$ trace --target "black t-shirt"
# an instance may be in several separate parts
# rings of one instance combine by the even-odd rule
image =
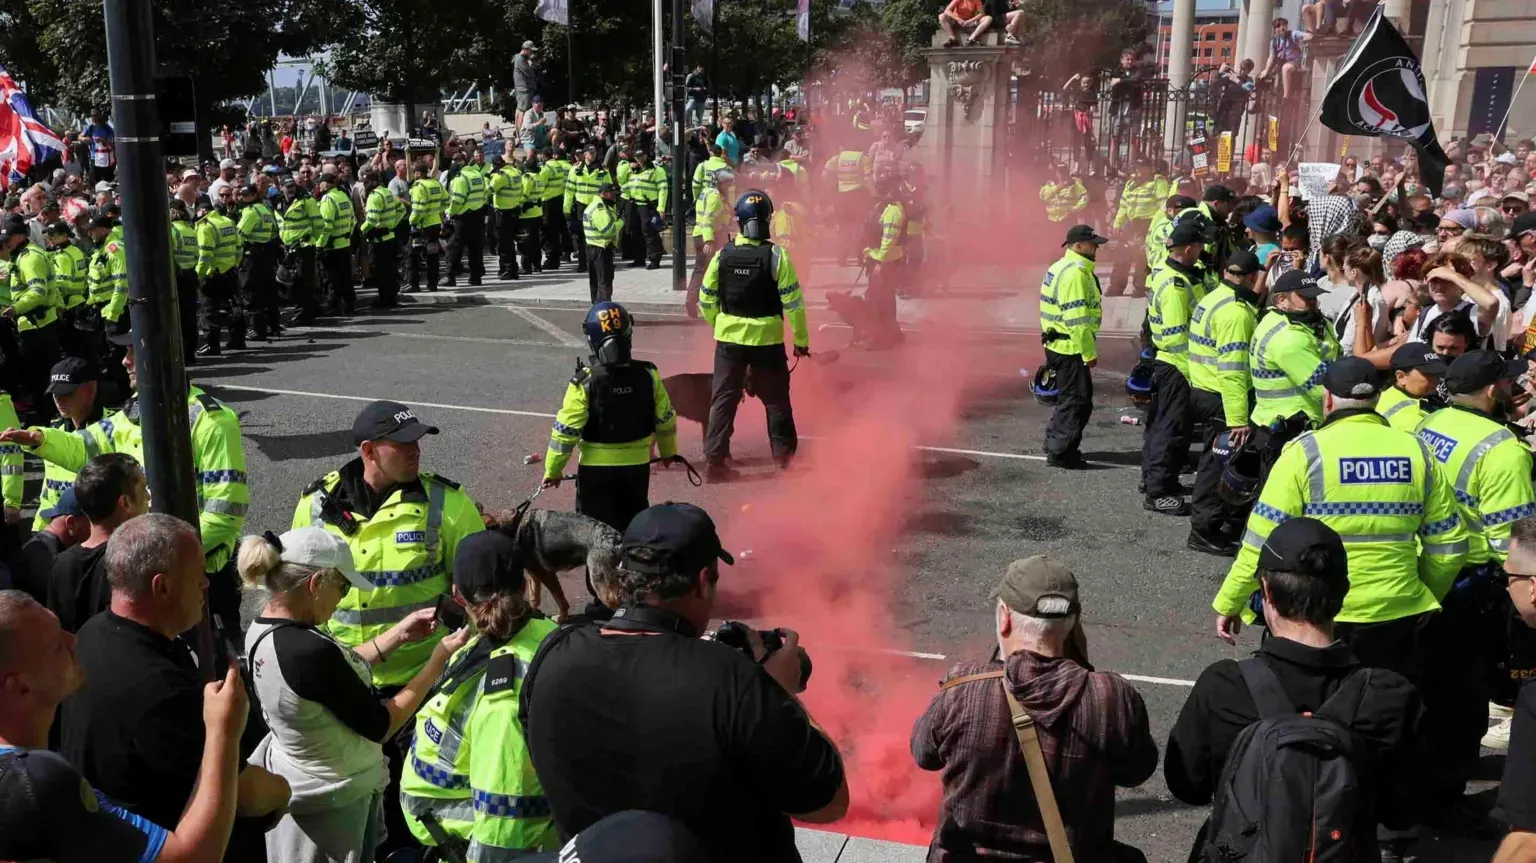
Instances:
[[[87,621],[110,607],[110,588],[103,563],[107,543],[89,548],[79,545],[64,550],[54,561],[49,579],[46,604],[58,616],[61,626],[68,632],[78,632]]]
[[[800,861],[788,813],[811,813],[831,803],[843,781],[843,765],[835,747],[811,726],[805,710],[756,664],[726,645],[677,635],[616,635],[590,625],[568,629],[547,651],[525,693],[529,749],[563,840],[608,815],[630,809],[659,812],[680,820],[705,843],[712,859],[735,863]]]
[[[49,576],[55,559],[61,552],[61,542],[58,536],[46,530],[35,535],[23,545],[18,553],[12,572],[14,585],[27,593],[40,603],[47,604]]]
[[[58,863],[149,863],[157,858],[167,836],[164,828],[121,809],[90,786],[86,780],[58,754],[40,750],[16,750],[0,745],[0,860],[46,860]]]
[[[1506,824],[1513,830],[1536,832],[1536,685],[1526,685],[1520,690],[1513,716],[1510,743],[1496,805],[1491,816]]]

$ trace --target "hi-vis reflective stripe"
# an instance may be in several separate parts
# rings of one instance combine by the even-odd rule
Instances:
[[[472,839],[467,852],[467,859],[473,863],[503,863],[521,858],[526,858],[535,852],[528,849],[519,849],[505,848],[486,844],[477,839]]]
[[[431,814],[440,821],[472,822],[474,818],[474,808],[469,798],[453,799],[422,797],[402,792],[400,796],[403,809],[408,813],[419,820],[425,815]]]
[[[348,609],[338,608],[333,612],[332,620],[343,625],[370,626],[396,623],[418,610],[436,607],[437,597],[432,600],[395,607],[381,608]]]
[[[456,789],[465,789],[469,787],[469,781],[467,775],[456,773],[425,762],[418,758],[413,751],[411,756],[410,765],[414,772],[422,779],[432,785],[437,787],[451,790]]]
[[[1455,490],[1470,497],[1469,485],[1473,474],[1480,459],[1485,455],[1495,446],[1506,440],[1515,440],[1514,435],[1506,429],[1499,428],[1475,444],[1471,451],[1462,465],[1454,483]]]
[[[476,811],[491,817],[520,819],[548,817],[551,813],[547,798],[543,796],[513,796],[475,789],[472,793],[473,806]]]
[[[1418,404],[1418,400],[1406,400],[1393,405],[1383,414],[1383,418],[1389,419],[1398,412],[1412,405]]]

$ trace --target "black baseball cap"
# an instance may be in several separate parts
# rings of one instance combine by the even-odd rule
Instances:
[[[1062,245],[1066,246],[1080,242],[1092,242],[1098,245],[1103,245],[1109,242],[1108,238],[1098,235],[1091,226],[1080,224],[1070,228]]]
[[[352,431],[355,442],[359,444],[369,441],[388,440],[399,443],[411,443],[428,434],[438,434],[440,429],[422,423],[410,408],[400,403],[391,401],[375,401],[366,406],[354,421]]]
[[[1207,202],[1225,202],[1235,200],[1236,196],[1235,192],[1230,188],[1221,184],[1214,184],[1205,188],[1203,195],[1203,200]]]
[[[707,863],[710,857],[701,842],[682,823],[668,816],[653,812],[630,810],[615,813],[601,819],[578,833],[559,851],[531,855],[525,859],[531,863],[557,863],[562,860],[578,860],[582,863]]]
[[[525,582],[524,566],[514,540],[497,530],[486,530],[471,534],[461,539],[456,548],[453,563],[453,584],[466,599],[507,592],[521,592]]]
[[[71,394],[83,384],[100,380],[99,372],[96,365],[78,357],[67,357],[54,365],[50,370],[50,381],[46,389],[47,394]]]
[[[1336,397],[1352,399],[1367,399],[1379,394],[1382,388],[1381,375],[1370,361],[1363,358],[1350,356],[1342,358],[1329,365],[1324,373],[1322,381],[1324,388]]]
[[[1423,342],[1415,341],[1406,343],[1398,348],[1391,356],[1390,367],[1392,371],[1407,371],[1417,369],[1429,375],[1444,375],[1448,366],[1442,357],[1434,353],[1429,345]]]
[[[111,344],[122,347],[135,346],[134,337],[128,315],[124,315],[117,323],[108,323],[106,331],[106,337]]]
[[[1450,364],[1443,378],[1447,391],[1453,394],[1465,394],[1475,392],[1500,381],[1516,379],[1528,371],[1530,363],[1525,359],[1506,359],[1496,352],[1489,350],[1473,350],[1455,358]]]
[[[1290,270],[1283,274],[1270,288],[1270,294],[1293,292],[1305,298],[1315,298],[1328,291],[1319,286],[1315,279],[1300,270]]]
[[[25,219],[18,214],[12,214],[5,217],[4,221],[0,225],[0,240],[13,236],[25,236],[29,234],[29,228]]]
[[[1244,250],[1239,250],[1232,253],[1227,259],[1224,269],[1229,274],[1241,276],[1260,272],[1264,269],[1257,257],[1252,251]]]
[[[1518,239],[1526,233],[1536,231],[1536,211],[1529,211],[1519,215],[1513,220],[1509,236],[1512,239]]]
[[[717,560],[733,565],[734,557],[723,549],[714,522],[704,510],[692,504],[667,502],[644,510],[633,518],[623,534],[621,550],[623,568],[637,573],[648,574],[695,573]]]
[[[1206,239],[1205,229],[1200,220],[1191,218],[1186,218],[1175,225],[1166,242],[1169,247],[1179,246],[1198,242],[1203,243]]]
[[[1258,568],[1266,571],[1304,574],[1335,579],[1348,579],[1348,559],[1341,535],[1319,520],[1307,517],[1290,518],[1274,528],[1264,542],[1259,551]]]

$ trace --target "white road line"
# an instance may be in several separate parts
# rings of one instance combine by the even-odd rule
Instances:
[[[368,331],[361,330],[349,332],[399,338],[434,341],[444,340],[482,344],[496,344],[517,347],[559,348],[578,347],[586,347],[582,345],[569,345],[563,343],[495,337],[488,337],[415,333],[376,330]],[[698,352],[673,349],[655,349],[635,348],[632,353],[645,354],[691,356]]]
[[[541,330],[549,334],[566,347],[583,348],[587,346],[584,341],[576,336],[565,331],[552,322],[528,309],[515,306],[504,306],[510,311]]]
[[[1191,687],[1195,686],[1195,681],[1190,680],[1148,676],[1114,672],[1127,680],[1162,685],[1185,687]]]
[[[357,396],[309,391],[235,385],[214,381],[207,384],[210,388],[227,390],[359,402],[369,402],[381,399],[375,396]],[[412,406],[526,417],[553,419],[556,414],[520,410],[413,401]],[[1046,456],[992,451],[927,446],[913,446],[914,450],[950,454],[956,454],[1008,460],[1046,461]],[[1089,462],[1108,467],[1128,467],[1100,462]],[[816,436],[802,434],[801,439],[816,440]]]
[[[369,402],[381,400],[373,396],[356,396],[306,391],[234,385],[212,382],[207,385],[214,390],[225,390],[359,402]],[[411,406],[452,410],[547,419],[553,419],[556,414],[517,410],[413,401]]]

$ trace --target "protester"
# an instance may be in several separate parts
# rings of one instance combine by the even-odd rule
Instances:
[[[89,534],[77,544],[63,551],[56,559],[49,575],[47,603],[67,632],[76,633],[91,618],[109,608],[111,604],[111,587],[102,562],[111,536],[123,523],[149,510],[149,496],[145,474],[138,462],[126,454],[108,453],[95,457],[81,469],[69,494],[74,495],[79,508],[89,523]]]
[[[1011,562],[995,592],[997,650],[987,662],[962,662],[951,669],[937,696],[913,728],[911,754],[922,769],[942,771],[944,801],[927,859],[940,863],[981,858],[1052,859],[1046,825],[1020,750],[1010,706],[1015,701],[1033,719],[1054,795],[1076,860],[1134,859],[1138,854],[1114,842],[1114,788],[1140,786],[1156,769],[1157,753],[1142,697],[1120,676],[1094,671],[1087,659],[1077,579],[1062,563],[1038,556]]]
[[[85,540],[90,535],[90,525],[72,489],[67,491],[48,509],[40,511],[40,516],[47,521],[47,526],[23,545],[12,573],[15,586],[23,590],[40,603],[46,603],[51,572],[61,553]]]
[[[782,648],[764,657],[757,643],[752,658],[722,643],[699,639],[715,605],[720,560],[732,565],[706,512],[690,504],[661,504],[637,514],[624,534],[621,571],[623,607],[604,624],[568,627],[550,640],[523,680],[524,718],[530,753],[561,836],[570,837],[616,811],[639,808],[674,816],[698,836],[714,859],[777,861],[797,858],[789,817],[811,824],[828,823],[845,815],[849,804],[848,784],[836,746],[813,722],[795,696],[804,686],[797,633],[785,629]],[[720,716],[737,717],[730,724],[716,721]]]
[[[1536,687],[1524,686],[1520,690],[1511,722],[1509,746],[1493,818],[1509,827],[1509,832],[1494,858],[1494,863],[1525,863],[1536,858]],[[1512,540],[1504,566],[1506,590],[1520,623],[1527,627],[1536,628],[1536,517],[1526,517],[1514,522],[1511,528]]]

